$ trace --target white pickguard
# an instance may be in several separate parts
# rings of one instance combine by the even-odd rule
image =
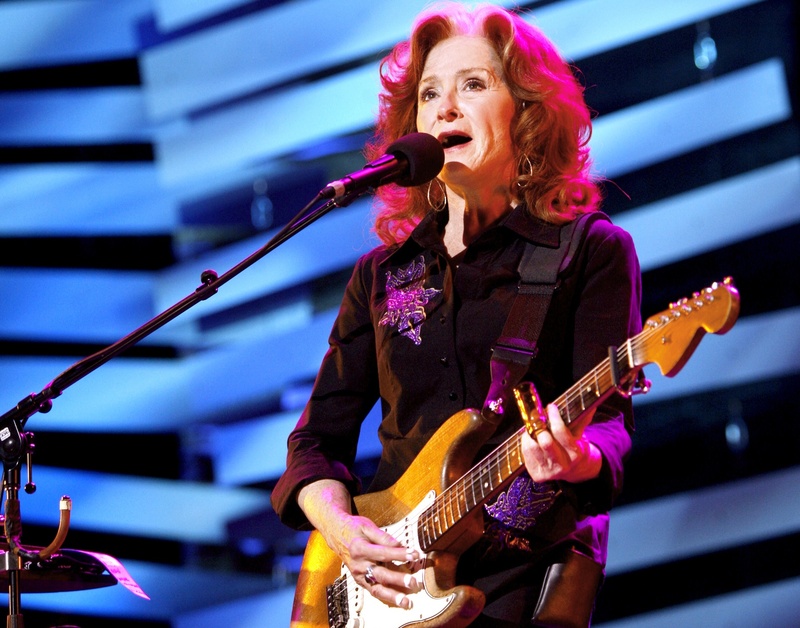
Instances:
[[[418,518],[433,502],[436,497],[435,491],[430,491],[414,510],[401,520],[383,528],[387,532],[400,541],[410,550],[416,550],[422,557],[413,564],[404,565],[422,587],[419,591],[408,595],[412,602],[412,607],[408,610],[386,604],[372,596],[356,582],[346,567],[342,566],[342,575],[346,577],[349,605],[349,615],[348,628],[400,628],[433,618],[442,613],[451,605],[456,597],[455,592],[443,597],[434,597],[426,590],[424,579],[425,557],[420,548],[416,529]]]

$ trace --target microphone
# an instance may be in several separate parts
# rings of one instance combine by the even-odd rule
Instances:
[[[391,144],[384,155],[368,164],[362,169],[330,183],[319,193],[323,199],[338,198],[348,194],[365,192],[370,188],[375,188],[385,184],[394,182],[403,187],[415,186],[428,182],[438,175],[444,164],[444,151],[439,141],[431,135],[426,133],[417,132],[403,136]]]

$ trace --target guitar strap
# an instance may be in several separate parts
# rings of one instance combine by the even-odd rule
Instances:
[[[541,247],[528,242],[517,270],[520,276],[518,291],[503,330],[492,351],[491,367],[491,382],[482,413],[489,420],[499,423],[503,410],[503,403],[509,399],[511,391],[524,377],[536,352],[536,345],[552,296],[558,285],[559,278],[572,262],[586,227],[597,219],[610,220],[606,214],[596,211],[584,214],[560,227],[559,248]]]
[[[611,220],[604,213],[597,211],[582,215],[561,227],[557,249],[527,244],[518,268],[520,278],[518,290],[503,330],[494,347],[491,360],[491,383],[482,415],[496,425],[502,418],[503,401],[512,397],[512,389],[520,383],[525,376],[536,353],[536,344],[554,292],[558,287],[559,279],[571,264],[582,241],[585,229],[597,219]],[[530,626],[557,626],[583,628],[589,626],[597,592],[603,580],[603,567],[575,551],[569,551],[548,567],[537,604],[531,620]],[[502,507],[496,512],[488,511],[491,516],[503,521],[505,514]],[[530,512],[536,517],[535,508]],[[545,501],[545,508],[549,507],[549,502]]]

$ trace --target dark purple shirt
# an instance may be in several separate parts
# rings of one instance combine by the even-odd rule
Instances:
[[[367,413],[379,401],[383,418],[379,431],[383,452],[370,490],[378,490],[393,485],[441,423],[463,408],[482,408],[489,386],[491,349],[503,328],[520,281],[517,269],[527,242],[550,247],[559,246],[559,227],[531,218],[521,205],[484,233],[454,261],[447,255],[441,237],[447,213],[429,214],[401,246],[376,248],[359,260],[349,281],[310,400],[289,440],[287,469],[272,493],[272,504],[283,522],[296,529],[309,526],[295,499],[303,485],[324,478],[340,479],[354,495],[364,490],[353,469],[360,426]],[[533,382],[544,404],[556,398],[607,357],[609,345],[618,346],[641,330],[641,274],[633,242],[627,232],[607,221],[598,220],[590,225],[568,271],[560,279],[538,341],[538,351],[526,379]],[[633,421],[630,401],[616,394],[602,404],[585,433],[604,455],[600,478],[578,485],[561,483],[562,494],[550,510],[526,533],[541,550],[568,542],[600,563],[605,564],[608,523],[607,512],[622,487],[623,463],[630,450]],[[512,411],[481,453],[488,453],[520,426],[518,416]]]

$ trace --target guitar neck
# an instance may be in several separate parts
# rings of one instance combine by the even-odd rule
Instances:
[[[421,548],[425,551],[475,509],[485,504],[507,486],[524,468],[521,439],[526,429],[522,427],[498,447],[439,495],[431,506],[421,514],[417,525]],[[621,380],[628,380],[635,369],[629,341],[622,347],[613,352],[613,363],[611,355],[552,402],[558,407],[565,424],[569,425],[598,405],[615,391]]]

